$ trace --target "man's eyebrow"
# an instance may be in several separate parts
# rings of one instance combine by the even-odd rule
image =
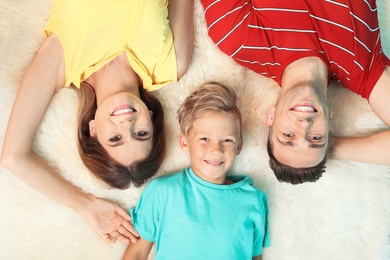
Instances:
[[[311,144],[310,143],[309,148],[319,149],[323,148],[326,144],[327,143],[322,143],[324,144]]]
[[[297,144],[291,141],[283,141],[278,138],[277,137],[278,142],[285,146],[296,147],[297,145]]]
[[[278,142],[285,146],[296,147],[297,145],[297,144],[291,141],[283,141],[278,138],[277,137]],[[307,147],[315,149],[320,149],[322,148],[327,144],[325,143],[321,144],[311,144]]]

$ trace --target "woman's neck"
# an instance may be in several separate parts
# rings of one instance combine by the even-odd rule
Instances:
[[[116,93],[125,92],[130,92],[139,97],[139,87],[141,83],[139,77],[131,67],[127,59],[126,53],[122,53],[93,74],[86,80],[95,90],[98,105],[105,99],[109,96]]]

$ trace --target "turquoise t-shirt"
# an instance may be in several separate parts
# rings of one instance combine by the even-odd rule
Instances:
[[[155,259],[221,259],[238,260],[249,259],[262,253],[262,247],[269,247],[268,216],[268,205],[265,193],[252,186],[253,180],[247,176],[229,176],[228,178],[236,183],[228,185],[219,185],[207,182],[195,175],[189,167],[176,174],[160,177],[154,180],[145,188],[135,209],[130,209],[134,226],[144,240],[155,242]]]

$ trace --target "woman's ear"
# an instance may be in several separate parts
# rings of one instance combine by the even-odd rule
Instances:
[[[276,106],[271,106],[271,107],[268,112],[266,116],[266,118],[265,122],[266,126],[272,126],[274,121],[275,107]]]
[[[181,131],[179,138],[180,146],[183,151],[187,151],[188,150],[188,146],[186,137]]]
[[[96,120],[91,120],[89,123],[89,127],[90,137],[96,137],[95,121]]]

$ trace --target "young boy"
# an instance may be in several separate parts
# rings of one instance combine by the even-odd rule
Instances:
[[[269,247],[268,218],[268,207],[266,195],[260,190],[252,186],[253,181],[250,177],[240,175],[226,176],[227,171],[231,168],[235,158],[239,153],[242,147],[242,121],[240,112],[236,104],[236,96],[233,90],[218,83],[210,83],[202,86],[188,97],[184,102],[178,112],[178,118],[180,126],[180,145],[182,149],[189,152],[192,167],[186,168],[176,174],[160,177],[151,182],[145,189],[135,209],[130,210],[134,226],[141,237],[135,244],[129,244],[123,259],[147,259],[153,244],[156,243],[155,259],[222,259],[226,260],[261,259],[262,247]]]

